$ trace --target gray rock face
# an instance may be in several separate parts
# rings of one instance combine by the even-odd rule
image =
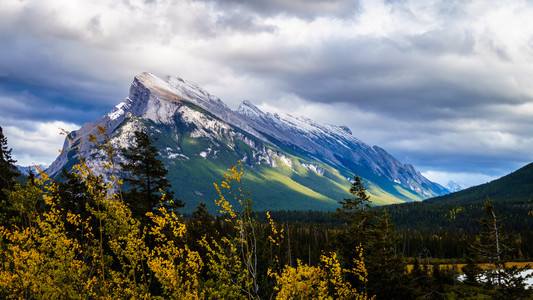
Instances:
[[[85,124],[82,128],[70,134],[63,147],[64,152],[52,164],[46,172],[55,177],[72,158],[66,151],[81,140],[86,141],[90,134],[96,135],[98,126],[105,126],[110,136],[117,136],[117,131],[127,118],[138,118],[173,127],[179,126],[178,121],[182,124],[191,124],[195,135],[206,137],[213,141],[213,146],[221,141],[223,136],[229,136],[231,144],[237,139],[254,149],[253,157],[243,157],[244,160],[253,158],[257,162],[268,162],[273,165],[277,159],[292,167],[290,158],[281,152],[269,148],[290,149],[321,162],[359,174],[364,173],[400,184],[422,197],[436,196],[448,192],[445,188],[426,179],[413,166],[401,163],[383,149],[376,146],[371,147],[354,137],[348,127],[319,123],[303,117],[286,114],[280,115],[263,112],[249,101],[244,101],[235,112],[219,99],[197,86],[177,77],[170,77],[165,81],[149,73],[143,73],[135,77],[131,86],[129,96],[109,113],[97,121]],[[118,147],[127,147],[135,128],[121,129],[125,133],[111,141]],[[88,143],[81,143],[80,154],[84,157],[98,157],[98,151]],[[318,174],[323,174],[324,170],[317,165],[307,164],[306,168]],[[214,147],[197,154],[205,158],[210,155],[217,155]],[[182,155],[170,148],[166,150],[169,157]],[[206,112],[200,112],[188,107],[186,103],[202,108]],[[91,166],[98,170],[98,163]],[[256,140],[249,138],[246,134],[253,136]]]
[[[351,170],[357,173],[357,169],[368,169],[373,173],[394,182],[402,184],[423,197],[437,196],[447,192],[445,188],[425,178],[411,165],[401,163],[382,148],[375,146],[371,147],[354,137],[350,129],[345,126],[339,126],[327,124],[321,124],[304,117],[293,116],[289,114],[281,116],[264,113],[248,101],[244,101],[240,106],[237,112],[246,117],[249,124],[258,131],[265,135],[274,137],[283,142],[300,148],[328,163]],[[354,171],[354,163],[356,166]]]

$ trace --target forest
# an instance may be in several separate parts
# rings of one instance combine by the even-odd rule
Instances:
[[[171,299],[533,299],[532,291],[525,286],[527,264],[517,266],[510,263],[519,260],[530,261],[532,254],[531,223],[530,202],[494,202],[490,199],[469,205],[450,203],[435,206],[423,203],[374,208],[364,186],[364,181],[357,174],[348,188],[352,197],[339,200],[339,208],[334,212],[297,212],[293,211],[257,212],[253,211],[253,195],[249,194],[242,179],[244,168],[239,161],[216,183],[218,214],[211,215],[202,202],[191,215],[180,215],[181,200],[177,198],[165,177],[166,171],[149,136],[141,131],[135,133],[135,143],[127,149],[113,149],[104,127],[99,128],[99,135],[89,137],[109,159],[102,166],[110,176],[98,176],[85,158],[79,156],[79,163],[54,181],[41,171],[24,176],[17,171],[7,140],[0,127],[0,297],[7,299],[121,299],[126,298]],[[116,165],[116,151],[121,151],[127,161]],[[118,166],[129,176],[119,176]]]

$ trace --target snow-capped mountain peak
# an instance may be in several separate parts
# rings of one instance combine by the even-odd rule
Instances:
[[[304,175],[303,168],[324,179],[316,179],[333,189],[338,189],[341,183],[331,187],[331,177],[343,181],[356,174],[373,178],[387,184],[385,194],[404,199],[396,201],[409,201],[442,194],[448,191],[423,177],[413,166],[401,163],[383,149],[376,146],[370,146],[357,139],[347,127],[318,122],[305,117],[284,113],[266,113],[246,99],[235,112],[216,97],[196,85],[178,77],[169,77],[163,80],[151,73],[142,73],[135,77],[128,96],[105,116],[71,133],[70,140],[65,140],[64,151],[48,169],[48,174],[59,174],[63,167],[71,163],[75,156],[67,156],[68,150],[76,144],[81,144],[80,152],[82,156],[93,157],[93,167],[98,169],[98,152],[91,143],[86,143],[89,134],[96,135],[98,126],[105,126],[113,144],[120,148],[128,147],[135,130],[145,130],[165,141],[159,152],[172,166],[187,163],[181,166],[191,171],[189,164],[205,169],[202,161],[209,160],[211,165],[221,157],[242,161],[255,170],[264,170],[259,166],[267,165],[274,169],[283,166],[295,173],[285,180]],[[282,186],[298,187],[299,192],[324,199],[324,194],[319,194],[310,186],[302,185],[305,181],[289,183],[283,181]],[[273,177],[266,177],[266,182],[272,183]],[[180,174],[181,170],[175,170],[173,174]],[[183,179],[194,176],[185,174]],[[336,204],[335,200],[328,198],[330,202]],[[398,189],[408,189],[400,193]]]
[[[238,113],[244,116],[254,119],[265,118],[266,114],[248,100],[244,100],[240,105],[237,110]]]

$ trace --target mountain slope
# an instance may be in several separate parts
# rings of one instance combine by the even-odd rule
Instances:
[[[528,200],[533,199],[533,162],[513,172],[493,181],[453,193],[429,199],[424,201],[426,203],[443,203],[466,204],[473,202],[484,202],[488,196],[495,202],[501,201]]]
[[[169,177],[178,197],[186,202],[186,211],[192,210],[201,200],[211,205],[216,195],[212,183],[220,182],[222,174],[239,160],[243,162],[246,168],[244,180],[254,199],[255,209],[305,209],[330,210],[336,208],[338,200],[348,196],[349,180],[355,173],[365,178],[365,184],[376,204],[394,203],[417,200],[444,193],[446,189],[426,179],[410,165],[403,165],[381,148],[368,146],[355,138],[347,128],[333,125],[321,124],[305,118],[288,115],[281,116],[264,113],[246,100],[237,111],[231,110],[220,100],[195,85],[178,78],[171,77],[165,81],[147,72],[135,77],[131,86],[129,96],[109,113],[97,121],[86,124],[80,129],[71,133],[63,148],[64,152],[55,160],[47,171],[51,176],[57,176],[63,167],[69,167],[77,162],[77,153],[67,151],[79,145],[79,152],[97,172],[105,175],[105,170],[100,166],[105,157],[95,146],[87,142],[89,134],[95,135],[98,126],[105,126],[115,148],[124,148],[130,145],[135,130],[145,130],[150,136],[159,138],[155,144],[160,151],[161,158],[169,170]],[[118,154],[116,159],[119,163],[123,158]]]
[[[533,162],[510,174],[487,183],[442,196],[415,203],[407,203],[383,206],[391,216],[391,220],[400,230],[407,229],[411,230],[415,229],[430,232],[460,231],[469,232],[476,231],[479,227],[478,220],[487,216],[483,209],[486,200],[489,196],[493,202],[497,216],[504,219],[505,228],[515,231],[521,231],[533,228],[533,218],[530,214],[533,210]]]
[[[362,169],[370,173],[404,185],[418,194],[424,197],[434,196],[447,192],[445,188],[426,179],[412,165],[403,165],[383,149],[376,146],[371,147],[352,136],[352,132],[346,127],[327,124],[320,124],[307,118],[293,116],[289,114],[283,115],[264,113],[248,101],[244,101],[237,111],[246,118],[249,124],[262,134],[282,143],[297,147],[310,154],[315,158],[345,169],[353,170]]]

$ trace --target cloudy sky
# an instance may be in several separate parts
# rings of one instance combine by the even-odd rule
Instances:
[[[533,5],[528,1],[503,1],[315,0],[91,0],[2,0],[0,15],[0,123],[19,164],[49,164],[57,155],[63,141],[58,128],[75,129],[102,116],[126,97],[133,77],[140,72],[149,71],[160,76],[175,75],[198,84],[234,108],[245,98],[267,111],[283,111],[330,123],[349,126],[357,138],[369,144],[381,146],[404,163],[412,163],[429,178],[443,184],[451,179],[469,186],[497,178],[533,161]]]

